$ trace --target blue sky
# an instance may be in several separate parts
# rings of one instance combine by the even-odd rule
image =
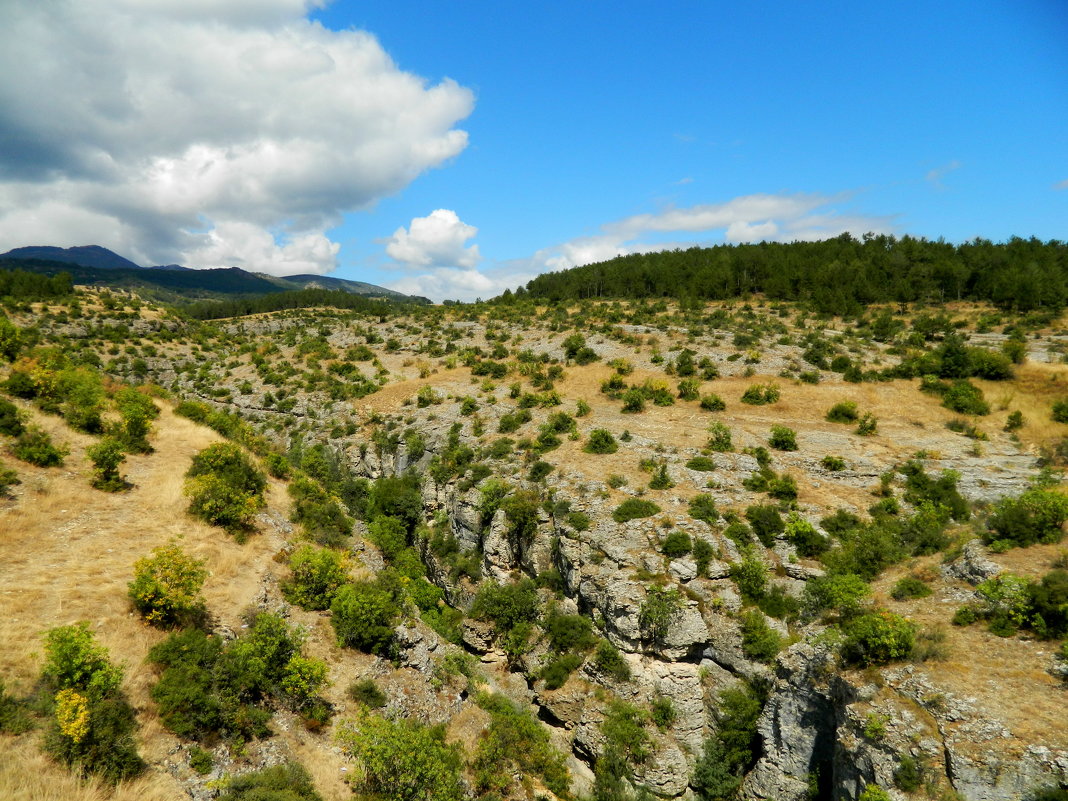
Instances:
[[[17,144],[0,157],[0,251],[21,244],[104,244],[145,263],[230,264],[270,272],[325,272],[440,298],[489,297],[539,272],[640,249],[881,231],[961,241],[979,236],[999,241],[1014,235],[1065,239],[1068,220],[1068,5],[1050,0],[855,3],[722,2],[365,3],[288,0],[81,0],[48,27],[28,0],[0,11],[20,24],[8,26],[7,58],[23,58],[29,40],[57,61],[19,86],[13,69],[0,80],[0,135]],[[40,98],[65,92],[56,79],[64,71],[88,70],[80,96],[56,111]],[[137,75],[123,24],[156,63],[147,77]],[[89,12],[115,16],[116,38],[87,33]],[[51,111],[69,117],[45,129],[33,116]]]

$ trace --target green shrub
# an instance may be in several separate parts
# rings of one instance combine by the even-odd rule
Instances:
[[[365,713],[353,721],[345,721],[339,725],[336,739],[343,751],[356,761],[354,789],[362,795],[374,798],[388,798],[397,801],[460,801],[465,797],[461,775],[463,761],[458,746],[445,743],[443,727],[430,728],[413,721],[392,721],[373,713]]]
[[[206,613],[205,602],[200,592],[207,574],[204,562],[187,555],[176,544],[155,548],[152,556],[139,559],[134,566],[134,579],[128,584],[128,594],[135,608],[151,625],[163,628],[200,624]]]
[[[719,514],[716,506],[714,497],[710,494],[706,493],[702,493],[695,496],[690,502],[688,506],[688,514],[695,519],[704,521],[711,524],[716,522],[719,518]]]
[[[1041,637],[1050,639],[1068,636],[1068,571],[1057,569],[1045,575],[1039,582],[1031,583],[1028,588],[1031,611],[1030,625]]]
[[[769,445],[776,450],[787,451],[794,451],[798,450],[796,438],[796,432],[788,427],[776,424],[771,427],[771,433],[769,437]]]
[[[522,623],[536,621],[538,617],[538,600],[535,583],[527,578],[516,583],[500,585],[489,581],[480,586],[470,609],[470,615],[477,619],[492,621],[499,636],[504,634]]]
[[[746,508],[745,516],[757,537],[767,547],[772,547],[775,537],[785,531],[785,523],[782,518],[777,507],[770,505],[753,505]]]
[[[751,603],[755,603],[763,597],[767,588],[768,568],[751,550],[744,554],[742,559],[730,564],[730,575],[737,585],[744,599]]]
[[[675,482],[671,478],[668,472],[666,463],[662,462],[656,467],[652,478],[649,483],[649,488],[655,490],[660,490],[669,489],[675,486]]]
[[[931,588],[924,582],[914,576],[907,576],[900,579],[891,590],[891,597],[898,601],[928,597],[932,594]]]
[[[852,401],[843,401],[832,406],[825,415],[825,419],[830,422],[843,423],[853,423],[858,421],[859,415],[857,404]]]
[[[549,475],[554,470],[554,466],[550,463],[539,460],[532,465],[528,476],[528,480],[534,482],[540,481]]]
[[[645,394],[638,388],[632,387],[623,392],[621,398],[623,402],[622,413],[642,413],[645,409]]]
[[[23,433],[25,427],[22,421],[22,416],[17,407],[11,402],[4,398],[0,398],[0,434],[16,437]]]
[[[989,413],[990,409],[984,398],[981,390],[966,379],[961,379],[953,382],[951,386],[947,388],[943,394],[943,406],[953,411],[964,414],[985,415]]]
[[[725,411],[726,405],[722,398],[716,394],[711,393],[701,396],[700,402],[700,408],[707,411]]]
[[[616,680],[622,682],[629,681],[631,677],[631,672],[629,664],[619,651],[608,640],[599,640],[594,656],[594,663],[598,669],[609,675]]]
[[[868,784],[858,798],[857,801],[892,801],[891,797],[887,791],[875,784]]]
[[[129,453],[151,453],[153,449],[147,438],[151,430],[151,421],[159,416],[159,411],[152,399],[132,387],[125,387],[114,394],[114,403],[120,414],[120,423],[111,432]]]
[[[664,540],[661,545],[661,552],[670,559],[677,559],[690,553],[692,549],[692,542],[690,536],[686,532],[679,530],[674,530]]]
[[[578,652],[553,656],[537,675],[545,682],[546,689],[551,690],[558,689],[564,685],[570,676],[584,662],[584,656]]]
[[[842,457],[835,455],[825,455],[821,461],[821,466],[828,471],[837,472],[845,470],[847,466],[845,461]]]
[[[287,490],[293,501],[291,516],[292,522],[301,525],[306,535],[321,545],[336,547],[342,545],[351,534],[353,522],[345,513],[338,499],[326,491],[317,481],[301,476],[289,483]]]
[[[371,709],[383,708],[388,700],[386,695],[371,678],[365,678],[353,682],[348,689],[348,695],[354,701]]]
[[[292,554],[288,563],[293,576],[282,584],[282,591],[287,600],[307,610],[324,610],[329,608],[336,594],[348,579],[346,561],[343,555],[332,550],[316,548],[310,545],[305,545]]]
[[[782,638],[768,623],[763,613],[757,610],[752,609],[741,614],[740,627],[742,639],[742,649],[747,658],[763,662],[769,662],[775,658],[783,646]]]
[[[569,526],[576,531],[585,531],[589,529],[591,525],[591,520],[587,514],[575,511],[568,514],[566,519]]]
[[[240,448],[230,443],[218,443],[207,447],[194,456],[191,467],[187,472],[186,493],[191,499],[190,512],[212,525],[221,526],[230,532],[239,534],[250,529],[254,515],[263,506],[263,492],[266,486],[266,477],[254,466]]]
[[[700,381],[693,378],[684,378],[678,382],[677,393],[677,397],[682,400],[689,401],[697,400],[699,396]]]
[[[618,445],[612,434],[607,429],[595,429],[590,432],[588,441],[583,450],[588,453],[597,454],[606,454],[615,453],[618,449]]]
[[[741,398],[741,402],[751,405],[764,405],[776,403],[780,398],[780,391],[777,386],[770,384],[755,384],[748,387],[743,394]]]
[[[96,644],[86,622],[50,630],[46,636],[46,663],[42,673],[43,683],[52,696],[49,702],[51,718],[44,740],[44,750],[52,757],[87,774],[93,774],[112,784],[138,776],[147,767],[136,752],[134,711],[119,689],[123,673],[122,668],[111,663],[106,650]]]
[[[1007,417],[1004,429],[1007,432],[1011,432],[1016,431],[1022,428],[1025,422],[1022,412],[1018,410],[1014,410]]]
[[[1051,419],[1059,423],[1068,423],[1068,398],[1064,398],[1056,401],[1052,404],[1051,411]]]
[[[536,775],[557,798],[569,798],[571,780],[563,755],[554,748],[547,731],[528,711],[499,694],[480,694],[475,700],[490,716],[490,723],[481,736],[471,764],[474,775],[475,791],[480,797],[512,798],[510,791],[517,778],[523,782]]]
[[[916,633],[916,626],[905,618],[884,610],[878,610],[860,615],[849,622],[845,628],[845,639],[843,643],[843,655],[849,663],[864,665],[883,664],[908,657],[912,650]]]
[[[53,467],[62,466],[69,449],[64,446],[58,446],[54,445],[49,434],[42,429],[35,426],[30,426],[17,437],[11,449],[12,454],[17,458],[28,463],[41,467]]]
[[[866,412],[861,418],[855,431],[858,436],[872,436],[877,432],[878,422],[877,418],[871,412]]]
[[[816,558],[830,548],[830,540],[823,535],[810,523],[799,515],[793,514],[785,524],[785,538],[794,545],[799,556],[807,558]]]
[[[685,468],[701,472],[713,472],[716,468],[716,464],[712,458],[704,456],[698,456],[692,458],[685,463]]]
[[[205,775],[211,772],[214,766],[214,760],[211,752],[193,745],[189,752],[189,762],[191,769],[199,775]]]
[[[926,772],[922,763],[919,759],[903,753],[899,760],[899,765],[893,776],[895,786],[904,792],[911,793],[920,789],[924,784]]]
[[[119,470],[126,457],[122,444],[116,439],[108,437],[86,449],[86,453],[94,468],[94,479],[92,483],[92,487],[105,491],[113,492],[125,489],[127,485]]]
[[[647,590],[646,598],[640,606],[638,619],[639,627],[643,636],[648,640],[656,642],[663,641],[667,634],[671,625],[682,611],[682,599],[677,589],[654,586],[649,586]]]
[[[871,594],[871,588],[861,577],[850,573],[816,577],[806,583],[803,593],[803,606],[806,613],[812,616],[828,611],[834,611],[844,618],[852,617],[860,610],[862,602]]]
[[[331,622],[337,635],[339,644],[369,653],[382,654],[393,639],[393,624],[400,611],[392,594],[374,582],[363,581],[344,585],[337,590],[331,603]]]
[[[1016,499],[1008,498],[999,501],[995,506],[989,522],[989,530],[984,536],[984,541],[989,544],[995,541],[1003,541],[1018,547],[1024,547],[1038,543],[1057,543],[1063,536],[1063,524],[1068,518],[1068,497],[1053,491],[1031,488]]]
[[[228,779],[223,784],[223,790],[218,797],[218,801],[322,801],[322,797],[318,794],[308,773],[299,763],[288,763],[264,768]]]
[[[392,562],[408,544],[408,535],[403,522],[397,519],[378,514],[368,525],[368,537],[381,551],[387,561]]]
[[[612,514],[613,519],[618,523],[623,523],[630,520],[650,517],[662,511],[657,504],[647,500],[636,498],[628,498],[615,509]]]
[[[709,451],[716,452],[729,452],[733,450],[732,438],[730,429],[723,423],[716,421],[709,425],[710,437],[706,446]]]
[[[660,731],[665,731],[673,725],[677,719],[678,715],[670,698],[665,696],[659,696],[652,701],[650,709],[650,718]]]

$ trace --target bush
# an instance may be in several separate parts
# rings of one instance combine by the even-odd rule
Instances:
[[[619,651],[608,640],[599,640],[594,656],[594,663],[598,669],[620,682],[630,681],[631,673],[629,664]]]
[[[774,659],[782,648],[783,644],[781,636],[773,629],[769,625],[763,613],[754,609],[750,609],[742,614],[740,622],[742,641],[742,649],[747,658],[763,662],[769,662]]]
[[[862,603],[871,593],[871,589],[867,582],[857,575],[847,573],[814,578],[806,583],[803,593],[803,606],[806,614],[813,616],[826,611],[834,611],[844,618],[853,617],[859,610]]]
[[[884,610],[878,610],[855,617],[845,628],[846,639],[843,644],[843,655],[849,663],[864,665],[883,664],[908,657],[912,650],[916,633],[916,626],[905,618]]]
[[[164,628],[199,624],[205,616],[206,608],[200,592],[207,574],[203,561],[188,556],[176,544],[153,549],[153,556],[140,559],[134,564],[134,579],[128,584],[128,594],[135,608],[151,625]]]
[[[72,767],[77,766],[81,772],[94,774],[113,784],[140,774],[146,766],[137,753],[134,735],[136,724],[133,710],[119,689],[123,674],[122,668],[111,663],[107,651],[96,644],[86,622],[50,630],[46,636],[46,663],[42,672],[42,681],[52,696],[50,704],[52,717],[44,742],[44,749],[52,757]]]
[[[671,532],[664,540],[661,546],[661,552],[670,559],[677,559],[690,553],[692,548],[692,542],[690,536],[684,531],[677,530]]]
[[[584,662],[584,656],[579,653],[556,655],[544,666],[538,675],[540,679],[544,681],[546,690],[553,690],[558,689],[564,685],[570,676]]]
[[[707,411],[724,411],[726,408],[726,404],[720,396],[713,393],[701,396],[700,402],[700,408]]]
[[[621,398],[623,402],[622,413],[642,413],[645,409],[645,394],[638,388],[632,387],[623,392]]]
[[[746,508],[745,516],[757,537],[767,547],[772,547],[775,537],[785,531],[785,524],[777,508],[771,505],[753,505]]]
[[[953,411],[964,414],[981,415],[989,414],[990,408],[984,399],[982,391],[964,378],[953,382],[951,386],[947,388],[943,394],[943,406]]]
[[[92,483],[92,487],[105,491],[113,492],[125,489],[127,485],[125,479],[120,475],[119,468],[126,458],[122,445],[118,440],[109,437],[86,448],[86,453],[94,467],[94,479]]]
[[[618,445],[612,434],[607,429],[595,429],[590,432],[589,439],[583,450],[588,453],[597,454],[606,454],[615,453],[618,449]]]
[[[797,515],[792,515],[785,525],[785,533],[787,540],[794,545],[799,556],[807,558],[814,558],[819,556],[830,548],[830,540],[818,531],[811,523]]]
[[[825,469],[832,472],[838,472],[846,469],[846,462],[842,457],[835,455],[825,455],[821,461],[821,466]]]
[[[713,452],[729,452],[733,450],[732,438],[730,429],[723,423],[716,421],[709,426],[710,437],[706,447]]]
[[[853,423],[858,421],[859,415],[857,404],[852,401],[843,401],[836,404],[829,409],[824,418],[829,422],[844,423]]]
[[[745,600],[751,603],[756,603],[765,595],[767,585],[768,567],[750,551],[746,552],[742,559],[730,565],[730,575],[737,585],[741,594]]]
[[[352,683],[348,689],[348,695],[354,701],[371,709],[383,708],[388,700],[386,695],[371,678],[365,678]]]
[[[1051,412],[1052,420],[1059,423],[1068,423],[1068,398],[1056,400],[1052,405]]]
[[[322,801],[322,797],[317,793],[308,772],[298,763],[287,763],[261,769],[228,779],[223,784],[223,791],[218,797],[218,801]]]
[[[287,490],[293,502],[290,520],[302,526],[306,535],[321,545],[336,547],[342,545],[350,535],[352,530],[352,521],[345,513],[338,499],[329,493],[317,482],[305,477],[300,477],[290,483]]]
[[[858,436],[872,436],[877,432],[878,420],[871,412],[864,414],[861,418],[855,431]]]
[[[266,487],[266,479],[263,473],[258,470],[239,447],[231,443],[216,443],[202,450],[195,455],[186,476],[192,478],[208,475],[218,477],[237,490],[250,495],[260,495]]]
[[[17,458],[28,463],[41,467],[53,467],[62,466],[65,458],[69,451],[65,446],[55,446],[45,430],[30,425],[22,434],[18,436],[11,449],[12,454]]]
[[[704,456],[699,456],[692,458],[685,463],[685,468],[701,472],[713,472],[716,468],[716,464],[712,458]]]
[[[348,579],[346,561],[344,555],[331,550],[305,545],[293,553],[288,562],[293,577],[282,584],[282,592],[287,600],[309,610],[324,610],[329,608],[336,594]]]
[[[751,405],[764,405],[776,403],[780,398],[780,391],[777,386],[770,384],[755,384],[748,387],[743,394],[741,398],[741,402]]]
[[[548,732],[529,712],[501,695],[480,694],[475,700],[490,716],[490,722],[480,738],[476,752],[470,764],[474,774],[475,790],[479,797],[509,798],[514,796],[510,791],[517,777],[525,784],[531,776],[538,776],[546,787],[558,798],[570,798],[570,778],[564,758],[552,745]]]
[[[25,427],[22,421],[22,417],[17,407],[11,402],[0,397],[0,433],[9,436],[18,436],[23,433]]]
[[[989,522],[989,530],[984,536],[984,541],[989,544],[997,540],[1004,541],[1018,547],[1024,547],[1037,543],[1052,543],[1060,541],[1063,535],[1063,524],[1068,518],[1068,497],[1049,490],[1031,489],[1014,499],[1009,498],[999,501],[995,506]]]
[[[394,621],[400,610],[392,594],[374,582],[364,581],[341,586],[336,592],[331,605],[331,622],[337,635],[339,644],[369,653],[383,654],[392,641]]]
[[[492,621],[498,635],[504,635],[520,624],[536,621],[538,617],[538,599],[535,583],[527,578],[516,583],[499,585],[493,582],[485,582],[477,592],[470,610],[470,615],[477,619]]]
[[[342,749],[356,761],[354,788],[359,793],[370,797],[394,799],[398,801],[460,801],[465,797],[461,777],[462,760],[459,747],[445,743],[443,727],[429,728],[413,721],[391,721],[373,713],[365,713],[357,719],[340,724],[336,738]]]
[[[189,511],[209,524],[224,527],[229,533],[241,534],[251,528],[254,515],[263,505],[263,492],[266,486],[266,478],[237,446],[230,443],[217,443],[202,450],[194,457],[187,475],[185,492],[191,499]]]
[[[668,472],[666,463],[661,462],[656,468],[652,477],[649,483],[649,488],[655,490],[660,490],[669,489],[675,486],[675,482],[671,478]]]
[[[769,439],[769,445],[776,450],[787,451],[794,451],[798,450],[795,431],[785,426],[779,425],[773,425]]]
[[[928,597],[932,594],[931,588],[921,580],[913,576],[906,576],[896,582],[890,593],[892,598],[898,601]]]
[[[618,523],[623,523],[630,520],[650,517],[662,511],[657,504],[647,500],[636,498],[628,498],[615,509],[612,514],[613,519]]]
[[[657,642],[662,641],[666,636],[671,625],[680,613],[682,608],[682,601],[681,597],[676,589],[652,586],[647,589],[647,595],[639,610],[638,622],[640,630],[646,639]]]

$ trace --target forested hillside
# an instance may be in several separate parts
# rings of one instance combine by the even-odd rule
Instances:
[[[760,292],[775,300],[806,301],[821,313],[850,314],[871,303],[976,300],[1019,311],[1062,307],[1068,297],[1068,243],[1016,238],[1000,245],[980,238],[960,245],[923,239],[866,234],[860,241],[847,234],[821,242],[767,242],[633,254],[602,262],[538,276],[518,293],[549,301],[591,298],[629,298],[674,297],[683,299],[722,300]]]

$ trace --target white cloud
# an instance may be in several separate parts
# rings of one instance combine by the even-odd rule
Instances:
[[[331,32],[303,16],[322,0],[47,0],[16,3],[0,27],[0,208],[0,246],[103,244],[143,264],[177,262],[198,266],[240,265],[264,271],[328,271],[334,267],[336,250],[324,237],[345,211],[358,210],[400,190],[426,170],[443,164],[466,148],[467,134],[453,127],[473,110],[473,94],[448,79],[434,86],[397,68],[372,35],[358,31]]]
[[[447,299],[469,301],[479,298],[488,299],[500,294],[506,289],[513,289],[528,282],[535,277],[536,273],[521,269],[517,271],[507,264],[499,267],[482,271],[476,269],[440,267],[402,278],[388,284],[388,288],[407,294],[428,297],[436,301]]]
[[[669,208],[659,212],[637,215],[602,225],[600,234],[576,239],[538,251],[527,263],[530,271],[541,272],[594,263],[626,254],[711,244],[720,241],[739,243],[767,240],[788,241],[825,239],[847,232],[859,236],[867,232],[892,233],[893,226],[890,218],[838,213],[830,204],[847,199],[845,195],[831,196],[812,194],[775,195],[756,194],[736,198],[721,204],[707,204],[684,208]],[[650,237],[681,232],[704,235],[689,241],[650,241]]]
[[[408,266],[419,267],[431,266],[473,268],[481,260],[477,244],[466,247],[465,243],[476,235],[478,229],[461,221],[455,211],[439,208],[426,217],[414,218],[407,230],[402,227],[398,228],[387,242],[386,251],[391,258]]]
[[[1058,182],[1053,185],[1053,190],[1059,191],[1068,189],[1068,179]]]
[[[958,169],[962,166],[961,162],[957,160],[953,161],[930,170],[925,175],[925,180],[932,184],[936,189],[946,189],[942,183],[942,179],[948,174]]]

